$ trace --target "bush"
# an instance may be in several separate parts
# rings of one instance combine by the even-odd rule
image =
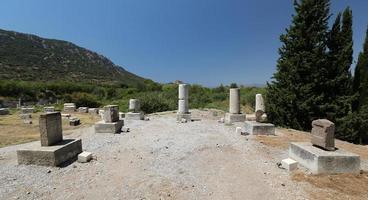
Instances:
[[[97,107],[101,106],[101,104],[94,95],[86,93],[81,92],[78,92],[74,93],[65,95],[64,101],[67,102],[71,102],[75,103],[77,107],[81,107],[81,106],[85,107],[89,107],[94,108],[92,107]]]

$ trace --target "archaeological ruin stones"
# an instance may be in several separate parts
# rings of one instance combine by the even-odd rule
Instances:
[[[186,119],[184,120],[189,121],[191,120],[191,115],[189,111],[189,85],[187,84],[179,84],[178,89],[178,105],[177,120],[178,122],[182,122],[182,119]]]
[[[121,131],[122,126],[124,125],[124,121],[123,120],[119,120],[119,114],[118,116],[119,109],[117,105],[109,105],[105,106],[102,113],[100,112],[102,116],[103,120],[96,123],[95,126],[95,132],[98,133],[112,133],[112,134],[116,133],[120,133]]]
[[[234,122],[244,122],[246,119],[246,115],[241,113],[240,102],[240,89],[238,88],[230,88],[229,108],[229,112],[225,114],[225,122],[226,124],[230,124]]]
[[[30,164],[39,165],[54,166],[58,166],[67,161],[71,159],[76,157],[82,150],[82,144],[80,139],[63,139],[62,129],[61,122],[61,114],[58,112],[49,113],[41,114],[39,122],[40,130],[40,143],[33,143],[23,149],[17,150],[18,164]]]
[[[129,112],[125,114],[125,119],[128,120],[142,120],[144,119],[144,115],[142,111],[141,110],[140,105],[140,101],[137,99],[130,99],[129,102]]]
[[[320,147],[326,150],[333,151],[335,150],[335,137],[334,139],[335,125],[331,121],[324,119],[320,119],[312,121],[311,139],[311,143],[316,146]]]

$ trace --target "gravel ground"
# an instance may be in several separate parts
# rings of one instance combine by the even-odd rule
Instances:
[[[207,111],[193,111],[193,116],[202,120],[186,123],[176,123],[174,114],[170,112],[150,116],[150,121],[127,121],[126,123],[132,132],[121,134],[95,134],[93,126],[73,131],[68,137],[75,138],[82,138],[83,150],[93,152],[96,158],[90,162],[84,164],[75,162],[60,168],[17,165],[16,160],[16,150],[31,143],[0,148],[0,199],[149,199],[286,199],[310,199],[307,191],[311,186],[306,183],[292,181],[288,172],[277,167],[276,163],[287,157],[287,152],[274,148],[270,148],[258,142],[251,136],[242,136],[235,133],[235,125],[229,126],[216,122],[218,117]]]

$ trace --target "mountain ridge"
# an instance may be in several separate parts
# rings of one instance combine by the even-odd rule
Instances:
[[[102,55],[88,49],[79,46],[71,42],[62,40],[42,38],[36,35],[4,30],[0,28],[0,80],[7,80],[36,81],[64,81],[109,84],[137,85],[143,83],[146,79],[134,74],[115,64],[109,59]]]

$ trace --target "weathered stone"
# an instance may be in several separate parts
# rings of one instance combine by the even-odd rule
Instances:
[[[64,103],[64,112],[75,112],[76,111],[76,107],[75,103]]]
[[[116,133],[120,133],[122,128],[124,124],[124,121],[108,122],[100,121],[95,124],[95,132],[98,133],[109,133],[113,134]]]
[[[130,99],[129,102],[129,112],[137,113],[140,112],[140,101],[137,99]]]
[[[325,174],[348,173],[360,173],[360,159],[359,155],[344,151],[340,149],[333,151],[326,151],[322,149],[317,148],[308,142],[300,142],[296,143],[292,142],[289,147],[289,157],[297,161],[302,165],[310,170],[314,174]]]
[[[24,164],[28,165],[30,164],[35,165],[54,166],[58,166],[67,161],[71,159],[76,157],[78,154],[82,152],[82,144],[80,139],[74,140],[68,139],[60,142],[51,146],[41,146],[37,143],[33,143],[32,145],[28,145],[26,148],[17,150],[17,154],[18,164]]]
[[[225,123],[227,124],[231,124],[235,122],[244,122],[246,119],[246,115],[244,114],[238,114],[226,113],[225,116]]]
[[[10,114],[9,109],[7,108],[0,108],[0,115],[6,115]]]
[[[137,113],[129,112],[125,114],[125,119],[128,120],[143,120],[144,118],[144,114],[140,112]]]
[[[83,113],[88,113],[88,107],[79,107],[78,110],[78,112]]]
[[[78,162],[83,163],[90,162],[88,161],[92,160],[92,154],[91,152],[87,152],[85,151],[81,153],[78,155]]]
[[[230,92],[229,107],[229,113],[234,114],[239,114],[241,113],[240,108],[240,89],[238,88],[230,88]]]
[[[129,128],[125,126],[124,125],[121,129],[121,132],[130,132],[130,128]]]
[[[125,113],[121,112],[119,112],[119,120],[123,120],[125,117]]]
[[[88,108],[88,113],[97,115],[98,113],[99,115],[99,109],[97,108]]]
[[[262,118],[262,116],[265,112],[265,109],[264,102],[263,98],[261,94],[256,94],[256,104],[255,108],[256,120],[257,122],[261,122]]]
[[[316,146],[320,147],[326,150],[332,151],[335,150],[335,141],[334,137],[335,127],[334,123],[326,119],[320,119],[312,121],[312,125],[311,138],[311,143]]]
[[[50,146],[57,143],[62,141],[63,140],[62,129],[62,125],[61,116],[60,112],[55,112],[51,113],[41,114],[39,120],[40,134],[41,142],[41,146]]]
[[[178,98],[182,100],[188,99],[189,97],[189,85],[187,84],[179,84],[178,89]]]
[[[64,118],[69,119],[71,116],[71,114],[61,114],[61,117]]]
[[[21,110],[21,114],[25,114],[34,113],[35,111],[35,109],[30,107],[22,107]]]
[[[51,112],[55,112],[55,107],[51,106],[49,107],[44,107],[44,112],[48,113]]]
[[[245,124],[245,133],[252,135],[275,135],[275,128],[273,124],[265,123],[261,123],[253,121],[246,121]]]
[[[298,162],[292,159],[288,158],[286,159],[284,159],[281,161],[282,167],[289,171],[292,171],[297,169],[298,167]]]
[[[71,118],[69,121],[69,125],[72,126],[76,126],[80,125],[80,119],[78,118]]]
[[[239,134],[239,136],[242,132],[242,128],[240,127],[236,127],[236,132],[235,130],[236,134]]]
[[[119,110],[117,105],[107,105],[109,106],[105,106],[104,109],[103,116],[103,120],[108,123],[116,122],[119,121],[119,116],[118,114]]]
[[[182,114],[189,113],[189,110],[188,99],[179,99],[178,102],[178,113],[184,113]]]

